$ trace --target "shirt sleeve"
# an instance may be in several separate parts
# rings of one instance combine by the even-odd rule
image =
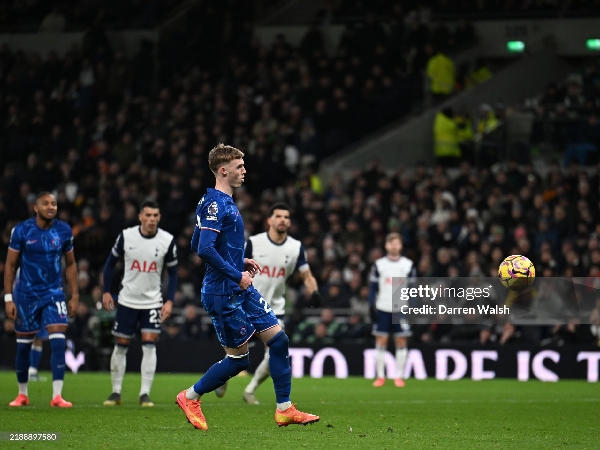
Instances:
[[[253,259],[252,258],[253,247],[251,239],[246,240],[244,257],[249,259]]]
[[[376,263],[374,263],[372,267],[369,279],[370,282],[377,283],[379,282],[379,274]]]
[[[22,227],[18,225],[12,229],[10,238],[9,247],[12,250],[20,252],[22,249]]]
[[[296,269],[300,271],[305,271],[309,269],[309,264],[308,264],[306,252],[304,248],[301,243],[300,247],[299,254],[296,264]]]
[[[63,253],[67,253],[71,252],[74,248],[73,243],[74,238],[72,230],[70,226],[66,225],[67,234],[67,238],[63,246]]]
[[[165,256],[165,263],[168,268],[173,267],[177,265],[178,263],[177,252],[177,248],[174,237],[171,242],[167,252]]]
[[[124,255],[124,236],[122,232],[121,232],[119,236],[117,238],[113,247],[111,251],[111,253],[114,257],[118,258],[123,255]]]

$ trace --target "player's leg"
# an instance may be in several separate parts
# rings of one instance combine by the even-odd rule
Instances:
[[[35,336],[33,344],[31,348],[30,356],[29,375],[29,381],[45,381],[45,379],[40,378],[38,374],[38,370],[42,355],[43,348],[42,346],[44,340],[48,340],[48,335],[47,330],[43,328]]]
[[[385,372],[385,359],[388,343],[388,337],[392,327],[392,315],[393,314],[378,310],[376,312],[377,316],[377,320],[373,328],[373,334],[375,337],[375,345],[376,378],[373,384],[374,387],[380,387],[384,385],[386,377]]]
[[[397,376],[394,382],[396,387],[405,387],[404,375],[404,371],[408,354],[407,343],[407,339],[412,335],[412,331],[410,325],[405,318],[401,318],[400,323],[392,325],[395,339],[396,354],[395,352],[396,362]]]
[[[54,407],[69,408],[73,405],[62,398],[62,392],[66,367],[65,355],[66,347],[66,334],[68,323],[68,316],[66,300],[64,295],[52,295],[45,300],[42,312],[42,324],[47,329],[51,352],[51,365],[53,384],[53,393],[50,405]]]
[[[246,291],[248,295],[247,299],[242,305],[249,319],[256,329],[259,337],[269,349],[269,368],[275,391],[277,405],[275,415],[275,421],[280,426],[287,426],[291,424],[298,424],[305,425],[319,421],[319,416],[298,411],[290,401],[292,375],[289,354],[289,341],[288,337],[279,324],[269,305],[252,286]]]
[[[28,395],[28,372],[30,353],[34,338],[34,333],[24,333],[16,332],[17,348],[17,352],[15,362],[16,373],[19,392],[16,399],[9,403],[9,405],[14,407],[25,406],[29,404]]]
[[[117,310],[112,331],[113,336],[115,336],[115,343],[110,362],[112,391],[107,400],[102,403],[106,406],[113,406],[122,404],[121,394],[122,386],[127,362],[126,358],[130,343],[135,333],[139,317],[140,311],[117,304]]]
[[[194,385],[178,394],[176,402],[185,413],[190,423],[198,429],[207,430],[208,426],[200,407],[201,396],[218,388],[224,384],[231,378],[247,368],[249,364],[248,341],[254,333],[253,325],[246,323],[246,316],[239,306],[232,306],[229,296],[203,294],[202,299],[203,305],[213,321],[217,336],[226,353],[226,357],[211,366],[207,371]]]
[[[139,396],[140,405],[144,407],[152,407],[154,405],[149,396],[156,370],[157,361],[156,348],[156,343],[160,335],[161,325],[161,308],[141,310],[140,318],[142,345],[141,380],[140,397]]]
[[[17,309],[17,319],[15,322],[15,328],[17,344],[17,351],[15,361],[15,366],[19,392],[17,398],[8,404],[14,407],[25,406],[29,404],[28,395],[28,373],[31,349],[34,339],[35,333],[41,329],[41,313],[40,304],[35,297],[19,292],[18,296],[14,297],[15,306]]]
[[[66,370],[66,362],[65,358],[66,344],[66,337],[67,325],[61,325],[53,324],[46,327],[49,337],[49,341],[51,349],[51,365],[53,384],[53,390],[52,399],[50,405],[54,407],[68,408],[72,407],[72,403],[64,400],[62,397],[62,391],[64,383],[64,378]]]
[[[243,395],[243,400],[247,403],[257,405],[261,403],[255,398],[255,391],[259,385],[263,382],[270,376],[269,359],[269,348],[266,347],[263,359],[258,366],[250,382],[245,389]],[[284,330],[284,323],[283,316],[276,316],[279,324]]]

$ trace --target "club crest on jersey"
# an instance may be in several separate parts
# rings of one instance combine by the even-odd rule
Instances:
[[[267,266],[269,265],[264,265],[260,273],[261,275],[265,275],[272,278],[276,278],[283,277],[285,278],[286,274],[285,268],[279,268],[274,266],[272,267]]]
[[[140,272],[158,272],[156,262],[153,261],[149,263],[147,261],[143,261],[141,262],[135,259],[132,263],[130,270],[135,271],[133,270]]]
[[[55,248],[59,248],[61,244],[61,240],[57,238],[53,239],[52,239],[51,243]]]
[[[206,218],[207,220],[214,221],[218,220],[217,218],[218,210],[218,206],[216,202],[212,202],[208,207],[207,210],[208,214]]]

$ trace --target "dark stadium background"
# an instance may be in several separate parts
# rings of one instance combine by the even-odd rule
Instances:
[[[368,273],[373,260],[383,255],[383,239],[390,230],[402,233],[406,255],[414,260],[420,276],[495,276],[499,263],[509,254],[525,254],[536,264],[537,276],[583,277],[592,294],[600,279],[599,164],[600,126],[599,1],[506,0],[418,1],[166,0],[74,1],[0,1],[0,273],[13,225],[31,216],[35,194],[45,189],[57,193],[60,217],[73,227],[82,303],[68,335],[88,357],[84,370],[106,369],[112,345],[109,315],[100,310],[102,266],[120,229],[137,224],[137,205],[149,197],[161,203],[162,227],[177,236],[180,281],[173,318],[163,325],[162,355],[179,342],[219,352],[217,340],[198,299],[204,265],[189,247],[197,201],[213,180],[206,161],[208,150],[221,141],[245,151],[248,173],[245,185],[235,196],[249,235],[263,230],[269,205],[280,199],[292,205],[293,235],[303,241],[324,299],[322,309],[311,309],[298,280],[291,280],[286,328],[295,347],[361,349],[372,348],[367,299]],[[553,349],[567,355],[599,347],[600,298],[592,315],[553,325],[521,326],[500,322],[483,326],[430,324],[416,327],[410,346],[433,356],[432,348],[495,349],[513,359],[518,349]],[[431,92],[427,64],[440,53],[451,60],[456,72],[450,92]],[[0,366],[13,367],[14,333],[11,322],[2,318]],[[549,365],[565,376],[585,377],[584,363],[567,356],[575,371]],[[434,153],[442,141],[454,154]]]

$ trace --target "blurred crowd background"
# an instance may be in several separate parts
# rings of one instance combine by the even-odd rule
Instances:
[[[184,28],[168,32],[156,50],[148,40],[132,56],[110,45],[105,28],[152,26],[181,2],[173,0],[103,2],[98,13],[97,2],[1,2],[0,27],[16,25],[86,29],[82,46],[74,46],[64,57],[26,53],[4,44],[0,49],[0,274],[3,268],[12,226],[32,215],[36,192],[55,191],[59,202],[59,218],[73,226],[82,305],[69,330],[70,337],[110,347],[111,316],[100,310],[103,265],[120,230],[137,224],[138,204],[151,197],[161,204],[161,227],[178,237],[179,281],[173,318],[164,324],[163,339],[217,339],[198,297],[205,267],[190,248],[197,201],[214,181],[207,165],[207,153],[221,141],[243,150],[248,173],[244,187],[234,194],[249,236],[265,230],[268,207],[277,200],[292,206],[292,236],[301,239],[323,296],[323,309],[310,309],[300,282],[291,278],[286,327],[293,343],[371,342],[371,326],[368,317],[368,275],[373,261],[384,255],[383,242],[388,231],[402,234],[405,255],[415,262],[419,276],[496,276],[499,263],[509,254],[526,254],[535,264],[538,276],[588,276],[595,287],[600,273],[600,186],[598,148],[600,141],[600,60],[583,60],[581,70],[559,84],[540,88],[539,96],[515,105],[482,102],[479,116],[442,107],[431,132],[438,164],[388,168],[375,159],[365,168],[323,179],[319,174],[324,159],[383,126],[421,110],[429,99],[433,104],[491,78],[498,63],[478,59],[474,65],[454,65],[453,54],[474,44],[476,36],[467,19],[480,13],[522,11],[549,15],[596,14],[600,1],[499,1],[425,2],[359,1],[325,2],[299,46],[291,46],[282,34],[268,47],[253,36],[253,2],[203,1],[188,14]],[[500,322],[494,327],[415,327],[415,342],[502,343],[597,343],[599,328],[570,323],[554,326],[520,327]],[[535,114],[529,137],[512,149],[504,149],[503,120],[519,110]],[[345,30],[335,54],[326,54],[320,25],[343,22]],[[451,29],[435,18],[460,12],[466,18]],[[541,151],[554,156],[542,169],[531,158]],[[12,323],[4,319],[0,338],[13,339]],[[600,326],[600,303],[595,313]]]

